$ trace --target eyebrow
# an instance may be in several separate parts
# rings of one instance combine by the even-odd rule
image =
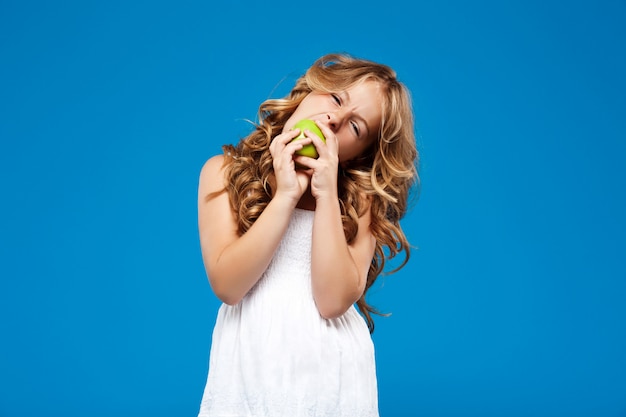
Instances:
[[[359,114],[354,113],[354,116],[361,121],[364,125],[367,132],[366,138],[370,137],[370,131],[369,126],[365,118],[364,118]],[[350,96],[347,90],[344,90],[343,93],[346,98],[348,102],[351,102]]]

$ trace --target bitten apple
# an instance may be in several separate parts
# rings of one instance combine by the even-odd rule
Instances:
[[[299,135],[293,140],[297,140],[305,138],[304,130],[307,129],[316,135],[323,141],[325,141],[325,137],[323,135],[321,131],[314,121],[309,119],[304,119],[294,124],[294,129],[300,129],[301,131]],[[296,154],[313,158],[318,158],[319,154],[313,144],[307,144],[300,150],[295,152]]]

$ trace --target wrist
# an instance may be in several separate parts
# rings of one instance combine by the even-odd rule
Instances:
[[[299,198],[292,196],[288,194],[280,193],[277,192],[272,198],[270,202],[273,206],[277,206],[286,209],[291,209],[295,208],[299,200]]]
[[[338,195],[336,194],[328,193],[330,194],[324,194],[316,196],[315,200],[316,202],[316,207],[335,207],[339,208],[340,207]]]

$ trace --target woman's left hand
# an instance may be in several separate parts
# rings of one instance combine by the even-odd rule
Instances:
[[[305,131],[305,135],[312,139],[312,143],[315,147],[319,156],[317,159],[304,156],[297,156],[293,158],[295,162],[307,168],[307,172],[311,177],[311,193],[317,199],[329,197],[335,199],[337,198],[338,155],[338,140],[336,136],[329,126],[321,122],[316,121],[326,140],[325,142],[316,135],[309,131]]]

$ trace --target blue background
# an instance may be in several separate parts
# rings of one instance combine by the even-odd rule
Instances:
[[[626,416],[626,76],[626,1],[571,1],[283,2],[118,1],[98,2],[39,2],[4,0],[0,4],[0,190],[2,197],[0,224],[0,416],[196,416],[206,376],[211,331],[219,303],[210,290],[201,261],[196,224],[197,177],[204,160],[247,133],[261,100],[284,95],[303,71],[321,54],[344,51],[391,65],[413,93],[421,157],[422,192],[402,224],[416,248],[407,269],[380,279],[369,300],[392,316],[375,320],[381,416]]]

